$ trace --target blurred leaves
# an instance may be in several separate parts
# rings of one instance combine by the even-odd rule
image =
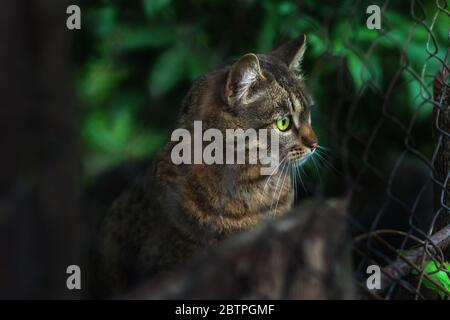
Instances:
[[[445,298],[446,294],[450,294],[450,279],[447,272],[450,272],[450,264],[447,260],[445,263],[445,268],[448,270],[442,270],[439,266],[435,261],[428,261],[425,266],[425,273],[427,273],[433,281],[440,284],[447,292],[444,292],[431,281],[424,277],[423,280],[423,284],[428,288],[438,293],[442,300]],[[419,271],[413,269],[412,274],[419,275]]]
[[[140,159],[154,152],[162,142],[165,137],[165,132],[160,132],[149,130],[143,130],[136,127],[136,120],[132,114],[132,108],[125,108],[114,114],[110,117],[105,113],[97,111],[90,114],[86,119],[83,129],[82,135],[87,147],[90,152],[86,158],[85,166],[88,176],[92,176],[130,159]]]
[[[186,59],[185,52],[176,46],[165,51],[158,57],[156,59],[150,71],[149,82],[149,89],[152,96],[157,97],[164,94],[175,86],[180,81],[186,70],[185,65]]]
[[[90,26],[95,24],[95,28],[91,28],[90,30],[94,35],[99,37],[103,37],[109,34],[114,28],[116,23],[117,13],[117,7],[108,5],[103,7],[95,8],[95,7],[88,11],[87,12],[83,11],[83,15],[87,21]]]
[[[367,84],[370,82],[380,88],[381,82],[382,71],[380,62],[377,56],[372,57],[372,58],[367,60],[359,56],[352,52],[348,52],[347,55],[348,62],[347,60],[349,70],[353,80],[356,89],[360,90],[363,84]]]
[[[170,5],[171,0],[143,0],[143,4],[146,15],[150,18],[152,18],[156,16],[158,12],[162,11],[164,9]]]
[[[116,50],[120,52],[128,52],[138,50],[143,50],[151,48],[156,48],[171,44],[177,39],[177,34],[174,26],[161,24],[162,25],[154,25],[131,27],[119,27],[116,31],[112,44],[117,47],[109,50]]]
[[[128,75],[128,71],[126,69],[119,67],[114,67],[108,60],[96,60],[87,64],[87,65],[81,80],[79,81],[80,92],[83,99],[93,106],[99,106],[106,102],[112,92],[116,90],[124,78]]]
[[[401,69],[401,94],[394,95],[391,102],[397,115],[407,122],[416,111],[418,121],[428,121],[432,108],[420,103],[429,96],[431,81],[417,81],[436,71],[448,47],[448,16],[436,10],[435,4],[429,1],[424,8],[413,8],[419,19],[412,19],[409,2],[390,4],[383,14],[382,30],[367,30],[365,7],[348,0],[339,3],[318,5],[315,1],[274,0],[196,1],[146,0],[129,2],[122,1],[83,1],[83,33],[79,33],[81,46],[77,66],[78,92],[84,108],[81,121],[86,152],[88,175],[93,177],[109,167],[134,157],[150,157],[171,125],[181,102],[193,80],[210,69],[248,52],[266,52],[285,41],[306,33],[308,44],[303,69],[319,106],[326,108],[335,103],[337,82],[334,78],[340,67],[348,71],[351,88],[356,93],[368,87],[372,90],[385,91],[396,72]],[[368,109],[380,109],[380,101],[372,99],[364,102]],[[430,37],[427,27],[433,29],[434,37]],[[336,65],[336,60],[344,65]]]

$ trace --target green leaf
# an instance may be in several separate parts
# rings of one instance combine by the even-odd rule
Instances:
[[[199,55],[191,55],[188,60],[189,72],[189,76],[192,81],[207,70],[207,65],[206,67],[205,60]]]
[[[130,109],[124,109],[110,117],[108,117],[104,112],[98,111],[89,113],[86,117],[83,133],[84,139],[93,150],[102,150],[109,153],[120,152],[126,145],[132,132],[132,117]]]
[[[191,81],[194,80],[206,72],[216,63],[218,59],[216,54],[204,48],[203,50],[197,50],[189,52],[187,56],[187,60],[188,74]]]
[[[353,34],[353,31],[351,27],[348,22],[344,21],[339,23],[338,23],[336,27],[333,29],[332,36],[332,43],[331,41],[332,46],[331,51],[336,55],[341,55],[347,51],[347,46],[345,45],[345,41],[348,41],[349,36]]]
[[[404,72],[403,77],[405,78],[407,91],[407,95],[409,99],[409,105],[411,112],[415,112],[420,105],[420,109],[418,110],[417,117],[420,120],[428,119],[431,115],[433,109],[431,105],[427,103],[423,104],[423,101],[427,99],[432,99],[429,93],[432,89],[430,84],[428,88],[424,87],[410,72]]]
[[[136,120],[134,116],[130,105],[124,104],[120,109],[108,114],[100,110],[96,110],[91,112],[86,115],[82,132],[83,138],[89,151],[84,162],[84,166],[87,176],[92,178],[110,168],[130,159],[139,159],[153,154],[163,142],[167,133],[148,130],[149,129],[142,130],[136,127]]]
[[[362,60],[366,57],[361,57],[350,51],[347,55],[348,67],[356,88],[358,91],[363,85],[369,81],[372,81],[375,85],[380,86],[381,84],[381,69],[380,62],[377,55],[371,55],[367,61]]]
[[[185,51],[177,47],[172,47],[161,54],[155,62],[149,76],[149,89],[152,97],[156,97],[164,94],[174,87],[183,77],[185,70]]]
[[[143,0],[143,4],[144,10],[146,14],[149,18],[153,18],[157,13],[166,7],[170,4],[171,0]]]
[[[277,32],[278,28],[278,20],[279,16],[276,13],[274,6],[271,2],[264,2],[263,4],[265,11],[265,18],[259,32],[257,46],[259,52],[265,52],[272,49]]]
[[[103,104],[110,96],[120,84],[127,75],[128,73],[126,69],[115,66],[110,62],[106,60],[95,60],[87,65],[87,66],[82,72],[79,81],[81,95],[83,99],[85,99],[88,106],[93,107]]]
[[[425,267],[425,272],[436,282],[440,284],[446,290],[449,295],[450,293],[450,279],[448,273],[444,271],[437,271],[441,269],[439,265],[434,261],[428,261]],[[445,298],[446,293],[439,288],[426,278],[423,278],[423,284],[428,288],[438,293],[442,300]],[[447,261],[445,264],[447,271],[450,271],[450,263]],[[414,269],[411,273],[415,275],[419,275],[418,271]]]
[[[284,2],[279,3],[277,7],[279,15],[287,15],[291,14],[295,11],[296,7],[295,6],[292,2],[288,2],[284,1]]]
[[[358,29],[354,32],[356,32],[356,36],[359,42],[360,41],[366,41],[370,42],[375,40],[378,36],[378,33],[371,30],[364,28],[360,28],[362,29]]]
[[[139,134],[135,135],[129,143],[127,148],[127,152],[132,158],[139,159],[154,153],[163,143],[165,141],[167,134],[162,132],[145,131]]]
[[[176,27],[169,25],[153,25],[149,26],[127,27],[122,27],[115,31],[110,41],[111,46],[110,50],[126,51],[130,51],[161,47],[173,43],[177,38]]]
[[[316,57],[321,55],[326,49],[325,44],[321,38],[316,34],[314,33],[312,33],[308,35],[308,40],[307,40],[310,45],[310,49],[309,49],[312,54],[312,55]]]
[[[109,33],[113,31],[116,22],[117,12],[117,8],[112,5],[105,5],[100,8],[96,9],[91,9],[93,10],[87,12],[86,16],[87,24],[89,27],[98,38],[102,38],[109,34]]]
[[[354,83],[357,90],[359,90],[363,84],[362,73],[363,64],[361,60],[356,54],[349,52],[347,56],[348,66],[351,75]]]

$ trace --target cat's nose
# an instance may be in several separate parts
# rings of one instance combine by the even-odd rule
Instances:
[[[315,133],[312,129],[311,126],[303,126],[300,131],[300,137],[301,141],[305,147],[309,148],[312,151],[316,149],[318,145],[318,139]]]
[[[318,145],[317,137],[314,135],[313,135],[309,137],[307,136],[303,136],[302,139],[303,144],[312,151],[316,149]]]

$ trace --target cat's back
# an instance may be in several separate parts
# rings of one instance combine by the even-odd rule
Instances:
[[[147,278],[169,269],[179,261],[190,255],[198,248],[198,244],[189,240],[174,224],[167,209],[170,205],[167,201],[167,193],[162,183],[163,179],[155,177],[154,165],[145,175],[139,178],[116,199],[110,208],[106,212],[97,229],[95,236],[95,246],[91,260],[94,271],[91,283],[93,295],[97,297],[106,297],[122,292],[143,278]]]

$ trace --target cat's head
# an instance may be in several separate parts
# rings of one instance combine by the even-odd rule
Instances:
[[[318,140],[311,126],[311,109],[313,102],[301,74],[301,64],[306,46],[306,37],[303,35],[266,54],[254,54],[250,53],[243,56],[231,65],[227,71],[226,80],[222,88],[222,98],[228,111],[236,116],[239,120],[239,126],[245,129],[251,128],[258,129],[262,128],[275,130],[279,137],[279,147],[280,157],[286,157],[290,162],[302,161],[312,154],[318,145]]]

